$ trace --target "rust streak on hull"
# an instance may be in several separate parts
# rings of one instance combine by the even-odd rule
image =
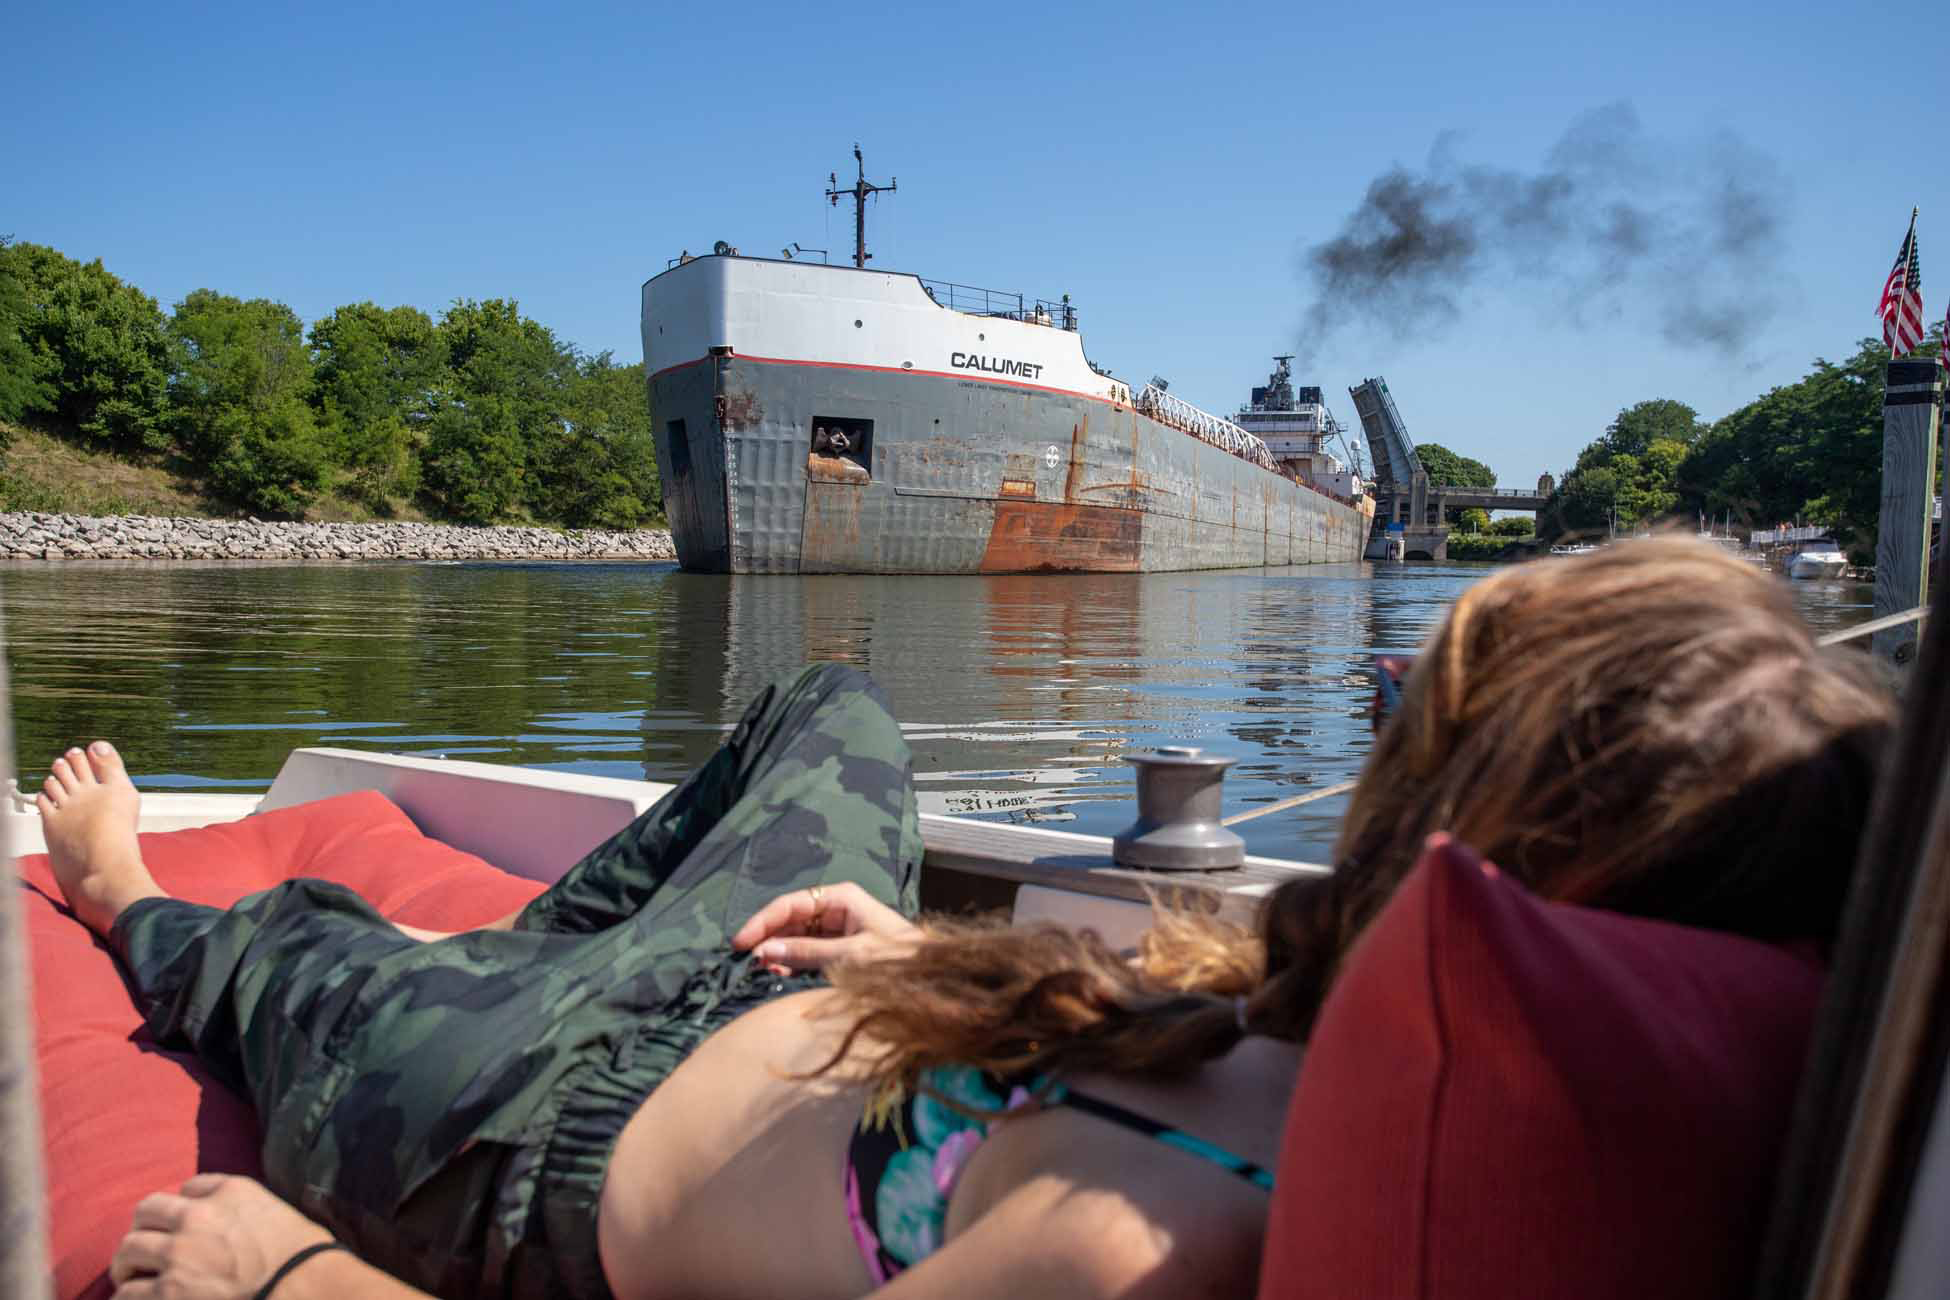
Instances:
[[[1068,463],[1063,490],[1063,501],[1075,503],[1078,495],[1077,480],[1083,468],[1083,451],[1088,428],[1088,417],[1086,416],[1073,426]]]
[[[994,524],[980,565],[980,572],[1073,571],[1134,572],[1141,569],[1143,515],[1137,511],[1097,506],[1002,500],[996,504]]]
[[[855,485],[817,479],[808,483],[802,533],[800,572],[854,571],[861,559],[861,489]]]

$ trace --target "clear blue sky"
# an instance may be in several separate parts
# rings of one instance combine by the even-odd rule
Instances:
[[[872,179],[900,181],[869,213],[876,267],[1078,302],[1089,355],[1131,380],[1162,372],[1187,399],[1225,413],[1263,378],[1272,352],[1311,351],[1305,374],[1349,422],[1348,384],[1385,374],[1413,434],[1489,461],[1507,484],[1563,469],[1620,407],[1645,397],[1680,397],[1712,419],[1877,330],[1871,310],[1914,203],[1919,205],[1926,306],[1939,319],[1950,284],[1950,186],[1938,141],[1944,73],[1904,53],[1903,26],[1928,47],[1922,18],[1807,3],[1589,6],[1099,6],[607,5],[520,8],[400,3],[288,12],[285,5],[59,5],[27,0],[8,15],[9,110],[0,121],[0,232],[94,258],[170,306],[197,287],[285,301],[307,320],[359,299],[439,311],[454,298],[507,296],[582,350],[639,360],[638,285],[680,250],[723,240],[766,254],[792,241],[845,253],[852,226],[820,193],[860,140]],[[1568,253],[1497,262],[1462,289],[1451,320],[1361,319],[1325,338],[1302,339],[1312,290],[1306,250],[1334,236],[1386,167],[1425,168],[1438,141],[1453,160],[1530,176],[1576,120],[1621,101],[1636,112],[1640,158],[1708,160],[1651,186],[1650,200],[1679,207],[1716,184],[1712,160],[1732,148],[1779,182],[1768,190],[1779,245],[1724,271],[1775,307],[1733,354],[1668,342],[1638,274],[1691,275],[1694,261],[1655,255],[1593,294],[1590,266]]]

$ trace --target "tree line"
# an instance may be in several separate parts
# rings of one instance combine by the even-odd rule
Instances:
[[[286,304],[197,289],[164,314],[156,300],[94,262],[81,263],[52,248],[0,238],[0,421],[32,424],[93,449],[167,464],[239,508],[296,519],[328,491],[385,517],[409,502],[432,518],[469,523],[533,521],[569,526],[628,529],[660,520],[660,498],[643,367],[580,352],[506,299],[457,300],[435,320],[415,307],[348,303],[306,327]]]
[[[581,353],[506,299],[457,300],[435,320],[413,306],[342,305],[307,328],[287,304],[196,289],[165,314],[154,299],[94,262],[81,263],[52,248],[0,238],[0,422],[32,423],[87,447],[165,463],[240,509],[297,518],[327,492],[386,516],[409,503],[432,518],[472,523],[536,521],[575,527],[631,528],[660,520],[660,497],[643,368]],[[1855,554],[1873,554],[1879,511],[1885,344],[1870,337],[1841,363],[1817,358],[1809,374],[1709,423],[1682,401],[1655,398],[1624,409],[1560,477],[1536,525],[1540,541],[1629,530],[1669,516],[1726,517],[1751,528],[1798,520],[1828,526]],[[1494,485],[1490,467],[1429,442],[1417,449],[1435,482]],[[1919,354],[1935,355],[1941,324]]]
[[[1540,540],[1623,532],[1673,516],[1720,521],[1730,516],[1736,529],[1763,529],[1794,521],[1825,526],[1858,558],[1874,556],[1879,518],[1883,433],[1882,402],[1890,351],[1880,339],[1863,338],[1846,361],[1815,360],[1809,373],[1794,383],[1777,387],[1716,421],[1702,421],[1693,407],[1672,399],[1647,400],[1624,409],[1562,475],[1538,520]],[[1917,356],[1935,357],[1943,329],[1939,323]]]

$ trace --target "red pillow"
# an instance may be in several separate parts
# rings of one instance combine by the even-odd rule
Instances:
[[[259,1134],[249,1106],[211,1078],[190,1053],[162,1050],[147,1036],[116,963],[101,943],[65,910],[43,854],[20,859],[36,1014],[36,1039],[49,1188],[50,1245],[58,1298],[109,1295],[106,1269],[138,1199],[204,1170],[257,1174]],[[243,895],[294,876],[318,876],[355,887],[388,916],[430,929],[466,929],[507,914],[541,891],[542,885],[500,871],[480,859],[425,837],[380,793],[361,792],[254,816],[237,823],[141,836],[143,858],[164,888],[185,899],[226,906]]]
[[[1630,1297],[1723,1297],[1748,1291],[1779,1153],[1821,990],[1820,968],[1786,952],[1737,937],[1537,900],[1458,844],[1434,836],[1417,867],[1356,946],[1322,1009],[1289,1110],[1262,1271],[1261,1300],[1313,1297]]]

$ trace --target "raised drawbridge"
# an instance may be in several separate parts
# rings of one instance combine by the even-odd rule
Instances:
[[[1498,510],[1535,511],[1543,507],[1549,490],[1542,482],[1537,489],[1487,488],[1431,483],[1384,379],[1374,376],[1349,389],[1374,466],[1372,488],[1376,503],[1373,531],[1365,552],[1368,558],[1388,558],[1393,536],[1402,539],[1405,558],[1445,559],[1451,512],[1470,507]]]

